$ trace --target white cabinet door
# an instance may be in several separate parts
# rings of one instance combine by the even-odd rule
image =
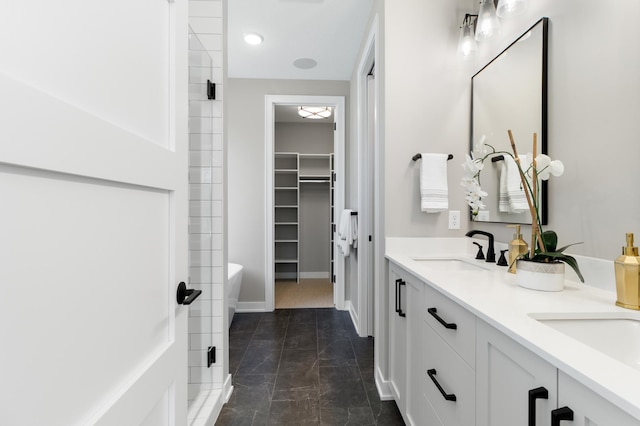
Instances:
[[[483,321],[477,320],[476,388],[476,426],[511,426],[528,424],[530,401],[529,392],[541,388],[546,389],[547,396],[531,400],[531,406],[535,412],[535,426],[550,426],[550,411],[556,407],[557,395],[557,369]],[[544,392],[538,392],[538,396],[544,396]]]
[[[406,299],[402,298],[402,303],[406,300],[407,312],[407,325],[408,327],[407,338],[407,392],[406,414],[407,422],[412,425],[422,425],[427,424],[424,420],[425,416],[424,412],[425,406],[423,387],[423,379],[422,375],[426,370],[425,366],[424,345],[424,328],[427,327],[423,319],[423,294],[424,284],[412,278],[406,277]]]
[[[576,381],[561,371],[558,374],[558,405],[559,409],[567,409],[571,410],[573,417],[573,421],[564,421],[560,420],[559,425],[574,426],[636,426],[640,425],[640,420],[635,419],[610,403],[591,390]]]
[[[406,412],[407,365],[407,284],[403,277],[391,266],[389,274],[389,364],[390,369],[389,374],[389,378],[392,392],[399,409],[404,416]]]
[[[0,250],[0,280],[4,292],[0,300],[0,378],[0,425],[186,425],[186,384],[187,362],[186,321],[188,307],[176,304],[177,282],[187,280],[187,33],[186,0],[116,0],[101,2],[31,0],[7,4],[0,16]]]

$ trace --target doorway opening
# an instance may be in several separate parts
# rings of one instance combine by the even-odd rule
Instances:
[[[337,215],[344,205],[344,97],[291,95],[291,96],[266,96],[266,191],[267,199],[265,216],[267,230],[265,299],[267,311],[283,307],[334,307],[344,309],[344,291],[343,260],[334,255],[336,248],[333,236]],[[331,116],[310,122],[309,118],[297,118],[300,106],[331,109]],[[276,304],[276,290],[279,299]]]

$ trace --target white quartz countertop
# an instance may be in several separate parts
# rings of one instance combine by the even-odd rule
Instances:
[[[507,268],[474,259],[476,251],[471,238],[386,238],[386,258],[443,294],[455,301],[486,322],[633,416],[640,419],[640,365],[634,368],[554,329],[535,319],[554,318],[606,318],[610,317],[640,319],[640,312],[626,309],[615,306],[616,293],[566,279],[563,292],[543,292],[518,287],[515,282],[515,275],[507,273]],[[477,262],[488,269],[475,271],[447,271],[429,266],[429,262],[419,262],[416,258],[462,259]],[[577,260],[589,285],[591,277],[615,281],[612,262],[601,262],[599,275],[588,261]],[[480,238],[474,241],[482,242],[486,253],[487,241]],[[629,339],[622,334],[619,339]]]

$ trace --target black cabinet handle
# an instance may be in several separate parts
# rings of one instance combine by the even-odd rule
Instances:
[[[437,380],[435,376],[436,376],[436,370],[434,369],[429,369],[427,372],[429,376],[440,392],[446,401],[456,401],[457,399],[455,394],[447,394]]]
[[[448,323],[443,320],[437,313],[437,308],[433,307],[434,308],[428,308],[428,313],[432,315],[436,320],[446,328],[449,329],[457,329],[457,324],[455,323]]]
[[[402,311],[401,293],[401,289],[399,288],[398,293],[398,313],[400,317],[406,317],[406,313]],[[406,282],[403,280],[401,280],[398,287],[405,286],[406,286]]]
[[[178,286],[176,297],[177,303],[184,305],[190,305],[202,292],[201,290],[189,289],[186,288],[186,284],[184,282],[180,282]]]
[[[565,420],[573,421],[574,417],[574,412],[569,407],[565,406],[551,411],[551,426],[560,426],[560,421]]]
[[[543,387],[539,387],[534,389],[529,390],[528,403],[528,426],[536,426],[536,399],[548,399],[548,390]]]
[[[399,285],[402,280],[403,279],[396,279],[395,282],[395,312],[398,313],[400,312],[399,306],[398,301],[399,303]]]

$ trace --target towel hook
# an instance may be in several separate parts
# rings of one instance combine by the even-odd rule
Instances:
[[[412,158],[413,161],[417,161],[417,160],[422,158],[421,154],[419,153],[415,155]],[[451,154],[448,154],[447,160],[450,160],[454,158],[455,157]]]
[[[504,156],[502,155],[497,155],[499,156],[495,156],[491,158],[491,161],[495,163],[495,162],[502,161],[504,160]]]

